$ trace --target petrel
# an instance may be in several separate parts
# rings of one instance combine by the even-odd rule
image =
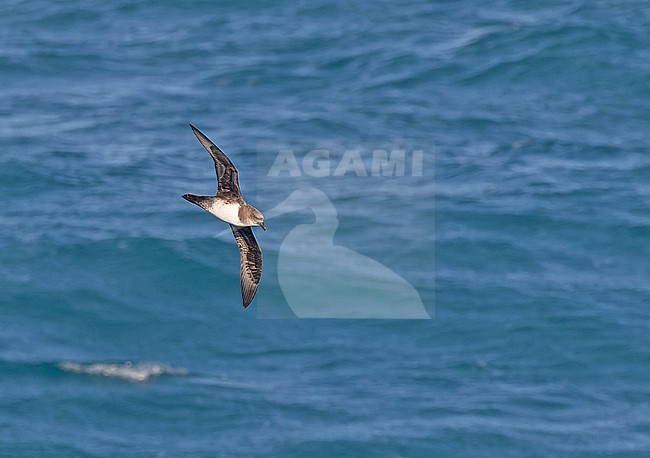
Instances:
[[[197,205],[225,222],[229,223],[240,252],[240,283],[243,305],[245,309],[254,298],[260,281],[262,269],[262,253],[252,231],[252,226],[258,226],[265,230],[264,217],[262,213],[254,207],[246,203],[242,197],[238,181],[238,171],[228,157],[206,136],[190,123],[190,126],[198,140],[211,156],[214,162],[217,178],[217,193],[212,196],[202,196],[190,193],[182,195],[184,199]]]

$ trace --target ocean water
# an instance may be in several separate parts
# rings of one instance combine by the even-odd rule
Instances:
[[[650,452],[650,46],[650,9],[645,1],[349,2],[69,1],[59,2],[7,0],[0,15],[0,456],[647,456]],[[276,151],[330,149],[335,159],[348,148],[424,150],[424,174],[400,179],[331,175],[307,180],[335,203],[339,221],[335,242],[384,264],[416,287],[431,320],[300,320],[278,286],[276,266],[284,234],[313,217],[304,211],[269,220],[267,233],[256,232],[265,254],[265,271],[258,295],[250,309],[240,308],[236,247],[220,232],[227,227],[179,198],[185,192],[212,193],[215,181],[210,160],[192,135],[186,123],[193,122],[221,146],[239,167],[244,193],[265,212],[285,198],[299,180],[270,180],[263,168]]]

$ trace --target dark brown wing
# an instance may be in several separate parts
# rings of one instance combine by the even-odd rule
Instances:
[[[236,168],[227,156],[205,135],[191,124],[190,125],[195,135],[202,145],[209,153],[213,159],[217,177],[217,194],[229,194],[240,195],[240,190],[238,180],[238,172]]]
[[[255,296],[261,276],[262,270],[262,253],[252,231],[251,227],[242,227],[230,225],[240,252],[240,282],[243,305],[244,309],[248,306]]]

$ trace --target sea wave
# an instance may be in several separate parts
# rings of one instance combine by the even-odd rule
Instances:
[[[65,361],[57,364],[57,367],[65,371],[80,374],[86,374],[99,376],[119,378],[134,382],[142,382],[161,375],[185,375],[189,372],[186,369],[174,367],[154,362],[146,362],[134,363],[129,361],[118,363],[108,363],[104,362],[84,363]]]

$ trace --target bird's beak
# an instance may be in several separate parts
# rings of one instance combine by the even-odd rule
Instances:
[[[267,230],[267,229],[264,223],[263,222],[258,225],[265,231]]]

